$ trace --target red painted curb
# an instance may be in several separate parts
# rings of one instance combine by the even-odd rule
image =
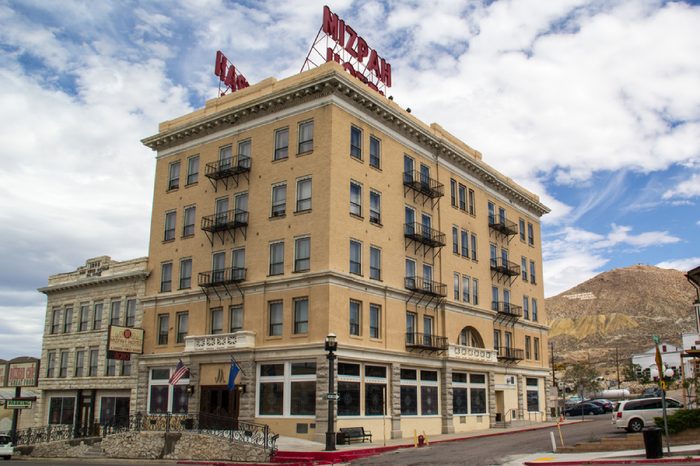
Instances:
[[[618,460],[610,459],[569,460],[563,461],[527,461],[522,464],[529,466],[543,466],[541,465],[562,466],[610,464],[616,465],[621,464],[654,464],[677,463],[700,464],[700,457],[686,458],[688,457],[668,457],[670,458],[650,459],[624,459],[622,458]]]

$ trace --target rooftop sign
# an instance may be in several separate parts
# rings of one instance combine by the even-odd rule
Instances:
[[[34,359],[30,361],[16,362],[10,362],[7,377],[7,387],[35,387],[38,385],[39,363],[39,359]]]
[[[334,61],[341,64],[346,71],[376,91],[383,95],[386,88],[391,86],[392,81],[391,72],[391,64],[379,55],[375,49],[370,48],[366,40],[362,37],[350,26],[336,14],[332,12],[328,6],[323,7],[323,20],[322,25],[313,43],[302,69],[309,68],[311,64],[317,66],[314,60],[322,59],[327,62]],[[325,44],[321,43],[325,40]]]
[[[217,51],[215,63],[215,75],[219,77],[220,83],[219,92],[221,96],[225,95],[230,89],[231,93],[249,86],[247,79],[234,66],[221,51]],[[221,88],[221,82],[227,87],[222,91]]]

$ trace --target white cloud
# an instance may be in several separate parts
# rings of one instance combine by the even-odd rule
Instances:
[[[690,257],[688,258],[680,258],[682,259],[669,260],[657,263],[656,266],[662,268],[679,270],[685,272],[686,272],[696,267],[700,266],[700,257]]]
[[[685,180],[681,182],[673,188],[666,191],[663,195],[664,200],[677,197],[684,198],[690,198],[700,196],[700,173],[695,173]]]

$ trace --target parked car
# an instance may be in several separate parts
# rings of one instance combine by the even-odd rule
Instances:
[[[646,426],[654,426],[654,417],[660,417],[663,415],[662,398],[639,398],[641,399],[623,401],[619,403],[617,410],[613,413],[612,422],[616,428],[627,430],[629,432],[639,432]],[[673,414],[684,406],[679,402],[671,398],[666,398],[667,415]]]
[[[10,437],[6,435],[0,435],[0,457],[8,461],[12,456],[14,452]]]
[[[591,414],[595,415],[604,413],[603,408],[592,402],[586,401],[573,406],[568,408],[563,412],[567,416],[578,416],[587,414]]]
[[[604,412],[608,413],[613,411],[614,405],[612,401],[605,399],[593,399],[595,400],[590,400],[591,402],[596,404],[603,408]]]
[[[646,388],[643,392],[641,396],[641,398],[650,398],[661,397],[662,395],[662,391],[660,387],[656,386],[657,387],[652,387]]]

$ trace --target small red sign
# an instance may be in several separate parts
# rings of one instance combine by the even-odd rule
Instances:
[[[224,95],[229,90],[233,92],[250,86],[247,80],[234,66],[221,51],[217,51],[215,63],[215,74],[226,87],[226,89],[219,94]]]

